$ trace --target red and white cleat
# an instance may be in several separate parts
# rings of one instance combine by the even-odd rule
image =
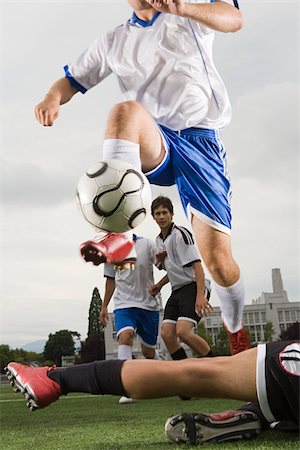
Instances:
[[[113,233],[109,233],[97,242],[93,241],[85,241],[80,247],[81,256],[85,259],[86,263],[91,261],[96,267],[102,263],[116,264],[117,268],[121,268],[125,265],[134,265],[136,260],[136,255],[134,247],[134,243],[123,234]]]
[[[31,411],[48,406],[48,405],[57,400],[62,395],[62,391],[60,385],[52,379],[48,377],[48,373],[56,368],[56,366],[49,368],[48,366],[40,367],[33,367],[25,365],[19,363],[11,362],[4,369],[7,377],[16,392],[20,391],[25,397],[27,404],[26,404]]]
[[[225,411],[225,412],[214,414],[192,413],[185,413],[168,418],[165,427],[165,433],[170,440],[176,443],[192,444],[193,445],[206,443],[221,442],[231,440],[250,439],[255,437],[261,432],[261,425],[259,419],[253,412],[245,411]]]
[[[251,346],[249,337],[244,328],[242,328],[238,331],[235,333],[230,332],[227,328],[226,325],[225,327],[230,345],[230,349],[231,355],[234,355],[241,352],[251,348]]]

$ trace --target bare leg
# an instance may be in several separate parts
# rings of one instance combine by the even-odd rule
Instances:
[[[127,101],[114,106],[109,116],[105,135],[105,139],[121,139],[133,142],[140,145],[140,154],[143,171],[147,172],[156,167],[163,159],[165,154],[165,150],[162,143],[162,139],[159,130],[153,119],[143,106],[137,102],[131,101]]]
[[[174,353],[181,348],[181,346],[176,334],[176,324],[166,322],[162,324],[161,332],[161,336],[170,354]]]
[[[148,347],[143,344],[141,344],[142,353],[146,359],[154,359],[155,355],[155,348]]]
[[[121,375],[123,386],[129,396],[133,398],[141,398],[145,399],[165,397],[179,395],[194,397],[239,399],[252,402],[257,401],[256,390],[256,361],[257,349],[253,348],[229,357],[206,358],[200,359],[187,359],[180,361],[161,361],[139,360],[125,361],[122,368]]]
[[[184,320],[178,320],[176,328],[176,333],[179,338],[184,342],[196,353],[200,356],[205,356],[209,353],[210,349],[209,345],[203,338],[198,335],[194,333],[193,329],[194,327],[194,323]]]
[[[239,280],[240,276],[240,271],[238,266],[232,255],[231,248],[231,237],[224,233],[213,228],[202,221],[197,217],[193,215],[192,221],[192,225],[195,235],[198,247],[202,257],[209,271],[215,282],[224,287],[231,286]]]

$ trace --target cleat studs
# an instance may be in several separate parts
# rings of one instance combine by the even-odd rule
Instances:
[[[176,437],[175,441],[177,442],[175,443],[180,443],[181,441],[182,440],[178,437]]]
[[[199,415],[197,414],[195,415],[194,416],[194,420],[197,420],[195,421],[199,420]]]
[[[245,433],[244,437],[247,439],[250,439],[251,438],[251,434],[249,433]]]

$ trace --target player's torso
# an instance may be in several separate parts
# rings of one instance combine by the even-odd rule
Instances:
[[[167,272],[169,280],[173,290],[179,289],[179,288],[196,280],[195,272],[192,266],[188,267],[183,267],[182,256],[178,250],[177,239],[180,238],[180,231],[174,226],[170,234],[163,241],[159,236],[156,241],[158,249],[165,250],[166,252],[166,256],[164,260],[164,267]]]
[[[146,238],[138,238],[135,243],[137,255],[137,261],[134,270],[117,271],[115,274],[116,290],[114,297],[114,302],[115,308],[138,307],[151,310],[158,310],[158,300],[150,295],[147,289],[154,284],[152,255],[150,251],[150,245]]]
[[[116,29],[114,35],[108,55],[108,63],[118,80],[123,93],[128,100],[135,100],[143,104],[153,117],[159,122],[173,129],[181,129],[196,126],[211,128],[219,128],[225,125],[230,119],[230,106],[226,91],[221,79],[216,70],[212,58],[212,51],[213,33],[202,30],[195,22],[169,14],[160,14],[152,25],[147,27],[133,26],[128,23]]]

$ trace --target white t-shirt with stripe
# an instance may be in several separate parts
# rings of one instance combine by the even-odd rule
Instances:
[[[192,127],[215,129],[223,128],[231,120],[231,107],[225,87],[213,61],[212,50],[214,31],[206,26],[196,21],[166,13],[157,13],[151,22],[145,22],[137,18],[135,14],[124,24],[96,40],[82,54],[76,62],[65,67],[66,75],[72,84],[83,93],[95,86],[113,72],[116,76],[125,99],[140,102],[157,122],[176,131]],[[211,0],[185,0],[192,3],[210,3]]]
[[[156,243],[157,249],[166,251],[166,256],[163,263],[163,267],[166,271],[173,291],[176,290],[186,285],[196,281],[195,271],[192,264],[197,261],[201,261],[192,236],[191,232],[182,226],[176,226],[173,222],[167,235],[164,239],[162,233],[156,238]]]
[[[137,255],[136,265],[134,270],[115,271],[114,266],[110,264],[104,264],[104,276],[107,278],[114,278],[115,280],[116,287],[113,298],[115,309],[135,307],[147,310],[155,311],[159,310],[161,296],[159,294],[155,297],[151,296],[148,291],[148,288],[154,284],[153,266],[156,260],[156,246],[152,240],[142,237],[136,237],[135,243],[135,247]]]

